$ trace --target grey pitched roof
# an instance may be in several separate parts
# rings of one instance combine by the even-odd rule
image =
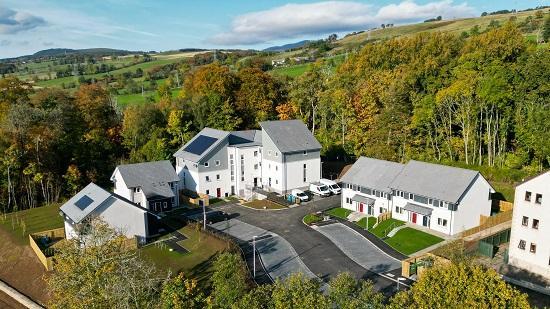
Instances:
[[[119,171],[125,183],[128,188],[141,187],[143,192],[148,198],[157,196],[160,197],[170,198],[174,196],[173,192],[168,183],[179,181],[179,178],[174,169],[170,161],[165,160],[163,161],[158,161],[133,164],[119,165],[114,172]]]
[[[388,192],[390,191],[389,185],[400,172],[403,169],[404,165],[399,163],[371,158],[364,157],[360,157],[344,175],[341,180],[343,182],[357,185],[381,191]]]
[[[230,133],[225,131],[209,128],[204,128],[188,142],[177,151],[174,155],[174,157],[183,158],[183,159],[198,163],[214,149],[221,143],[224,142]],[[217,139],[212,144],[199,154],[193,153],[185,150],[186,148],[202,136]]]
[[[86,187],[76,194],[60,207],[60,211],[64,213],[67,217],[77,224],[81,222],[96,210],[102,207],[107,207],[115,203],[124,203],[130,206],[132,206],[143,211],[148,211],[130,202],[129,201],[107,191],[93,183],[89,183]]]
[[[262,146],[261,134],[261,130],[245,130],[243,131],[234,131],[230,133],[229,138],[229,145],[232,146],[237,147],[258,146]]]
[[[375,201],[374,199],[357,194],[356,194],[352,196],[351,200],[356,201],[362,203],[364,203],[368,205],[374,205]]]
[[[260,122],[260,125],[265,132],[271,139],[279,150],[283,153],[304,151],[305,150],[318,150],[322,148],[320,144],[313,135],[307,128],[301,120],[282,120],[278,121],[270,121]]]
[[[479,174],[479,172],[467,169],[453,167],[442,165],[411,160],[405,166],[401,172],[390,185],[391,188],[445,201],[457,204],[464,193]]]

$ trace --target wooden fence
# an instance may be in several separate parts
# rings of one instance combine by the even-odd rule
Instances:
[[[465,237],[470,236],[477,233],[495,226],[512,220],[512,216],[513,212],[511,211],[507,211],[505,212],[501,212],[495,215],[489,217],[481,215],[480,218],[480,225],[476,227],[466,230],[461,233],[461,237]]]
[[[423,271],[435,265],[442,265],[450,263],[448,259],[429,253],[427,253],[420,256],[414,257],[409,258],[402,261],[402,277],[408,278],[413,275],[420,277]]]
[[[32,234],[29,234],[29,242],[30,246],[37,256],[40,261],[44,266],[47,271],[53,270],[53,256],[46,256],[46,254],[37,242],[37,240],[47,236],[50,239],[63,239],[65,236],[65,232],[64,228],[59,228],[57,229],[49,230]]]
[[[512,211],[513,209],[514,204],[511,202],[503,201],[499,201],[499,211],[501,212],[505,212]]]
[[[378,217],[378,218],[377,222],[379,223],[383,221],[391,218],[392,216],[391,210],[387,212],[381,213]]]

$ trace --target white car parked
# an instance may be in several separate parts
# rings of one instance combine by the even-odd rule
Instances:
[[[291,195],[292,195],[298,199],[302,202],[305,202],[309,200],[309,196],[303,191],[298,189],[294,189],[291,191]]]
[[[328,186],[325,185],[320,183],[311,183],[309,187],[309,190],[314,194],[321,196],[330,196],[331,193],[328,187]]]
[[[329,189],[329,190],[332,194],[337,195],[341,193],[341,189],[337,183],[335,181],[327,179],[321,179],[318,181],[322,184],[326,185]]]

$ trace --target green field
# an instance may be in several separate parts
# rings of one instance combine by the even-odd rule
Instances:
[[[50,205],[7,214],[5,215],[0,215],[0,228],[12,235],[14,240],[15,241],[21,244],[27,244],[29,234],[63,227],[63,219],[59,212],[60,205]]]
[[[429,247],[442,241],[443,239],[433,235],[411,228],[407,227],[400,230],[392,237],[385,240],[385,242],[398,251],[406,255],[409,255],[425,248]]]
[[[271,71],[274,74],[286,76],[293,77],[293,78],[301,75],[307,70],[310,65],[311,64],[300,64],[298,65],[276,68]]]
[[[151,96],[156,103],[160,99],[156,91],[145,91],[143,97],[141,93],[135,94],[130,94],[120,95],[116,96],[117,100],[117,106],[123,108],[129,105],[141,105],[150,102],[148,101]],[[180,89],[172,89],[172,98],[176,98],[178,96]]]

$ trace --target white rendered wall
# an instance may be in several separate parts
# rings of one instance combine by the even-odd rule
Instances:
[[[143,238],[147,237],[147,222],[146,218],[147,214],[145,211],[123,201],[112,198],[112,200],[105,203],[96,210],[96,215],[100,216],[102,220],[108,224],[111,227],[119,232],[123,233],[126,237],[131,238],[135,236],[143,237]]]
[[[377,197],[374,195],[369,195],[349,188],[343,187],[342,194],[342,207],[355,211],[360,212],[360,203],[355,201],[351,201],[351,203],[346,203],[347,198],[351,199],[355,194],[362,196],[370,198],[375,200],[373,208],[373,212],[372,216],[379,216],[382,212],[379,211],[381,206],[384,210],[383,212],[391,211],[391,206],[392,202],[386,198],[382,197]],[[364,203],[363,209],[363,213],[368,214],[368,205]]]
[[[491,212],[491,205],[490,194],[492,193],[492,189],[489,183],[480,175],[479,175],[470,188],[466,192],[460,201],[457,211],[454,212],[454,216],[451,228],[451,235],[456,234],[468,229],[478,226],[480,223],[480,216],[490,216]]]
[[[509,263],[513,265],[544,277],[550,280],[550,268],[549,264],[550,254],[550,173],[547,172],[524,183],[516,187],[515,194],[512,224],[511,236],[509,248]],[[542,204],[536,204],[535,200],[537,193],[542,195]],[[539,219],[539,228],[535,229],[532,227],[533,219]],[[518,248],[520,240],[524,240],[526,244],[524,251]],[[531,201],[525,201],[525,191],[531,192]],[[536,253],[530,252],[530,243],[536,244]],[[528,217],[528,225],[523,227],[522,222],[523,216]]]

